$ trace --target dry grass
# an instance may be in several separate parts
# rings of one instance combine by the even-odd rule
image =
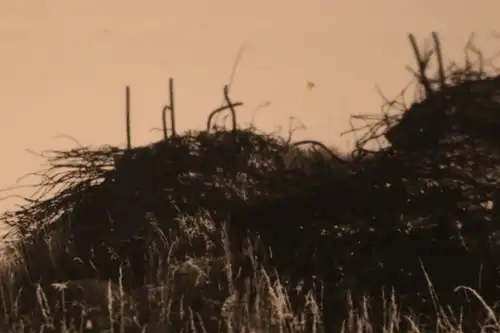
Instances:
[[[310,297],[300,313],[293,313],[285,288],[275,276],[255,262],[251,274],[240,280],[242,272],[234,271],[245,268],[236,264],[238,260],[231,255],[225,234],[214,231],[212,235],[205,235],[207,255],[182,261],[168,260],[153,266],[160,268],[150,273],[151,279],[144,287],[131,291],[125,291],[121,285],[106,281],[91,280],[59,281],[46,286],[33,285],[27,294],[22,289],[29,288],[27,283],[19,285],[23,275],[23,258],[3,269],[1,282],[0,305],[4,321],[1,332],[102,332],[109,329],[118,332],[158,332],[188,330],[204,332],[224,331],[231,332],[321,332],[321,315],[318,304]],[[210,248],[216,238],[227,251],[226,255],[220,258],[210,257]],[[187,222],[185,233],[195,237],[201,230],[196,230]],[[177,242],[171,242],[172,252]],[[149,255],[149,260],[156,260],[154,255]],[[46,250],[51,251],[49,243]]]
[[[405,153],[395,156],[415,169],[425,169],[426,165],[415,165],[410,144],[422,145],[422,141],[406,128],[422,131],[424,125],[433,125],[427,132],[436,134],[435,107],[424,107],[424,117],[417,107],[402,106],[395,117],[384,110],[377,123],[350,131],[367,130],[357,142],[351,157],[344,156],[315,141],[292,142],[272,135],[258,135],[252,130],[240,130],[237,126],[235,108],[243,104],[230,102],[227,85],[224,89],[225,106],[212,111],[208,117],[206,131],[176,135],[172,80],[170,80],[170,104],[163,108],[164,140],[146,147],[132,148],[130,130],[130,90],[126,88],[127,148],[103,147],[95,150],[84,147],[67,151],[52,151],[45,155],[49,162],[49,169],[32,175],[42,177],[34,194],[20,210],[3,215],[0,220],[14,227],[13,235],[21,239],[8,250],[9,259],[0,270],[0,332],[139,332],[316,333],[324,332],[329,317],[342,317],[325,304],[325,312],[321,298],[322,284],[317,281],[307,290],[299,290],[276,272],[251,239],[247,239],[242,251],[233,233],[229,236],[222,222],[234,206],[256,198],[282,196],[299,192],[313,179],[308,174],[317,174],[323,187],[328,187],[328,180],[349,177],[380,161],[370,156],[392,157],[394,151]],[[495,305],[488,305],[476,291],[466,286],[456,288],[480,305],[485,315],[480,322],[473,322],[464,314],[440,303],[429,277],[422,266],[434,311],[432,318],[405,307],[400,293],[387,295],[382,291],[379,298],[360,296],[354,283],[338,291],[340,301],[345,294],[346,315],[339,326],[328,331],[351,333],[444,332],[500,332],[500,325]],[[481,65],[476,73],[470,65],[461,71],[451,69],[451,75],[445,76],[437,34],[433,34],[438,61],[438,79],[429,79],[425,73],[429,55],[421,55],[411,35],[420,71],[415,74],[426,97],[439,96],[439,100],[460,103],[476,100],[481,91],[497,87],[498,77],[486,77]],[[139,196],[159,197],[166,189],[176,198],[162,197],[155,206],[156,214],[135,204]],[[232,127],[229,131],[214,126],[215,116],[228,109],[231,115]],[[378,152],[365,149],[366,144],[384,137],[391,143],[392,152],[381,147]],[[127,276],[144,276],[135,270],[146,266],[143,283],[126,283]],[[76,272],[94,276],[109,273],[116,281],[85,279]],[[122,234],[105,224],[119,215]],[[492,133],[465,126],[463,130],[485,138]],[[122,262],[119,269],[112,266],[114,254],[122,260],[138,259],[138,263]],[[479,90],[465,96],[460,89],[473,85]],[[138,196],[122,197],[109,194],[128,191]],[[117,248],[125,248],[122,256],[107,252]],[[114,205],[114,214],[110,214],[104,198]],[[365,268],[365,262],[355,260],[354,268]],[[141,246],[134,247],[131,238],[141,238]],[[449,145],[442,151],[448,163],[450,149]],[[416,185],[423,175],[411,172]],[[442,141],[425,135],[433,145]],[[388,109],[399,108],[394,102],[387,102]],[[171,135],[167,130],[167,113],[170,117]],[[79,220],[70,214],[80,208]],[[76,233],[69,229],[68,224],[79,226]],[[423,119],[423,125],[416,126],[413,119]],[[85,262],[85,269],[79,270],[77,261]],[[148,190],[154,184],[160,184],[154,193]],[[340,223],[328,215],[328,224]],[[93,250],[102,245],[100,254],[95,256]],[[377,208],[381,220],[388,217]],[[409,258],[402,256],[396,268]],[[105,260],[94,265],[99,255]],[[354,217],[346,220],[352,228]],[[283,227],[275,227],[279,237]],[[137,194],[134,186],[138,186],[143,192]],[[198,197],[211,198],[198,203]],[[75,239],[84,243],[78,249]],[[329,257],[328,247],[321,255]],[[366,281],[378,279],[370,274]],[[284,257],[294,255],[284,250]],[[64,280],[70,276],[81,280]],[[104,245],[98,238],[104,234]],[[483,154],[491,162],[491,154]],[[348,248],[345,256],[353,255]],[[459,265],[465,260],[459,255]],[[198,213],[205,209],[207,216]],[[485,123],[493,123],[491,116]],[[302,172],[289,172],[292,168]]]
[[[171,260],[159,264],[148,284],[136,290],[127,291],[119,284],[96,280],[58,281],[48,285],[18,285],[23,272],[23,259],[5,268],[1,277],[0,302],[1,315],[4,319],[0,332],[154,332],[277,332],[281,333],[304,332],[324,332],[321,301],[314,298],[313,293],[304,293],[301,306],[295,308],[291,305],[290,294],[292,290],[284,285],[269,266],[264,263],[258,263],[256,256],[250,255],[252,266],[241,281],[236,277],[242,274],[234,270],[246,270],[232,255],[226,234],[212,229],[212,234],[205,234],[207,255],[180,261]],[[444,307],[439,306],[437,295],[432,298],[436,305],[435,327],[425,327],[418,314],[408,316],[398,307],[396,295],[383,296],[378,300],[363,298],[357,303],[348,293],[346,300],[350,310],[338,332],[385,332],[463,332],[463,318]],[[480,295],[470,288],[462,287],[482,303],[487,315],[479,327],[488,332],[500,332],[500,325],[494,309],[483,301]],[[210,246],[214,246],[213,242],[220,242],[226,250],[225,256],[220,258],[210,257]],[[373,318],[370,309],[376,302],[383,302],[383,318]],[[193,224],[187,223],[185,233],[193,236],[201,230],[193,230]],[[252,245],[248,242],[247,255],[252,253]],[[383,323],[382,327],[376,326],[374,322]],[[430,291],[433,285],[429,282]]]

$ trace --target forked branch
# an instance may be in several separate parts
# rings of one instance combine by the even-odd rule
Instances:
[[[417,61],[419,73],[418,74],[418,79],[424,88],[427,97],[429,97],[432,93],[431,85],[426,75],[426,71],[430,57],[430,54],[421,56],[423,55],[420,52],[414,36],[413,34],[409,34],[409,39],[411,44]]]
[[[209,115],[207,121],[207,132],[209,132],[211,128],[211,125],[213,117],[218,113],[225,110],[229,109],[231,113],[232,121],[232,131],[236,131],[237,127],[237,120],[236,116],[235,107],[243,105],[243,103],[239,102],[234,103],[230,100],[228,90],[229,86],[225,84],[224,89],[224,97],[227,105],[223,106],[212,111]]]

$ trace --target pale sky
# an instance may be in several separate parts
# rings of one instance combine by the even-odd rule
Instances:
[[[0,156],[4,157],[0,169],[0,188],[12,186],[18,177],[38,169],[43,161],[25,151],[72,147],[73,143],[55,136],[70,135],[85,145],[125,144],[124,109],[124,91],[127,84],[131,85],[132,103],[132,140],[136,146],[160,139],[162,133],[149,130],[161,126],[161,108],[167,101],[168,78],[174,77],[178,131],[203,128],[209,111],[221,105],[223,87],[228,81],[239,50],[243,47],[243,53],[231,90],[232,101],[243,101],[246,105],[238,109],[238,119],[244,126],[254,115],[257,127],[269,131],[288,126],[288,117],[295,116],[307,126],[307,130],[297,133],[296,139],[310,138],[347,148],[350,141],[339,137],[340,132],[347,129],[349,114],[378,112],[382,101],[375,88],[378,84],[388,97],[394,97],[411,77],[404,66],[414,66],[414,59],[407,37],[411,31],[421,43],[434,30],[440,34],[445,60],[458,60],[471,31],[476,33],[475,43],[489,56],[500,51],[500,39],[493,37],[492,31],[500,31],[498,18],[500,2],[492,0],[387,0],[371,1],[307,0],[212,0],[208,1],[168,0],[131,1],[125,0],[18,0],[14,1],[0,0],[0,34],[1,50],[0,75]],[[255,108],[268,100],[272,104],[254,113]],[[11,201],[0,202],[0,211],[8,209]],[[313,90],[306,89],[308,80],[317,83]]]

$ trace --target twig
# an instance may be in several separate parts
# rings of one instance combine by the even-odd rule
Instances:
[[[58,135],[54,137],[57,139],[64,138],[68,139],[72,141],[78,146],[80,147],[78,148],[84,148],[84,146],[75,138],[71,136],[67,135]]]
[[[239,48],[238,53],[237,53],[235,62],[233,64],[230,75],[229,79],[228,88],[228,93],[234,82],[235,75],[239,64],[240,64],[245,48],[245,45],[243,45]],[[222,103],[223,103],[226,101],[224,100]]]
[[[237,123],[236,114],[234,107],[230,99],[229,94],[229,85],[226,85],[224,88],[224,97],[227,104],[230,110],[232,118],[232,130],[235,131],[236,131],[237,127]]]
[[[232,66],[231,71],[229,78],[229,83],[227,84],[228,88],[228,94],[233,85],[236,73],[238,67],[241,61],[244,52],[245,46],[246,45],[242,45],[239,49],[234,62]],[[224,97],[223,96],[223,100],[220,105],[224,105],[226,101]],[[225,115],[224,120],[225,121],[227,117]]]
[[[292,124],[295,119],[296,121],[296,118],[292,116],[290,118],[289,116],[288,135],[286,142],[287,145],[291,143],[293,133],[298,130],[302,130],[306,129],[306,127],[303,123],[299,121],[300,122],[300,126],[294,127],[292,127]]]
[[[322,143],[318,141],[312,140],[302,140],[304,141],[299,141],[292,144],[291,146],[296,148],[302,145],[306,145],[309,144],[314,146],[318,146],[321,148],[331,156],[331,158],[335,160],[344,164],[348,163],[345,160],[338,156],[329,149]]]

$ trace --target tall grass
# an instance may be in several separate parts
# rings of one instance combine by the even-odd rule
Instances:
[[[496,283],[500,249],[490,236],[498,233],[497,223],[483,223],[498,220],[498,184],[495,180],[498,161],[498,124],[491,110],[498,110],[498,76],[493,77],[467,63],[465,69],[444,73],[437,34],[433,34],[439,69],[438,81],[425,75],[428,57],[420,54],[410,34],[420,70],[415,75],[426,93],[409,108],[387,101],[387,108],[405,112],[392,116],[385,112],[373,123],[350,132],[366,130],[350,157],[342,156],[319,142],[308,140],[293,143],[285,139],[238,128],[235,109],[242,102],[232,103],[224,86],[226,105],[209,113],[206,132],[189,131],[182,135],[176,133],[172,79],[170,83],[170,104],[163,108],[164,140],[145,147],[131,147],[129,93],[126,88],[127,148],[101,147],[96,150],[87,147],[46,153],[50,168],[34,175],[42,176],[34,194],[20,209],[0,217],[19,239],[8,248],[8,257],[0,272],[0,332],[246,332],[360,332],[500,332],[495,305],[486,304],[500,297]],[[229,130],[214,125],[215,115],[230,110],[233,127]],[[371,152],[363,147],[383,137],[391,146]],[[493,209],[481,209],[485,197],[492,202]],[[476,281],[484,299],[475,290],[461,284],[475,285]],[[167,134],[167,111],[171,117],[171,135]]]
[[[321,300],[315,299],[315,293],[304,291],[300,306],[292,305],[293,292],[267,263],[259,261],[251,240],[247,240],[245,256],[250,259],[250,265],[245,265],[240,255],[232,254],[230,241],[224,230],[216,230],[210,220],[185,217],[182,232],[172,239],[165,235],[161,237],[167,243],[173,254],[181,245],[188,254],[190,246],[204,244],[204,252],[192,257],[187,255],[184,260],[176,260],[173,255],[167,255],[167,261],[157,255],[153,244],[147,257],[148,277],[143,287],[132,291],[126,291],[121,284],[102,280],[57,281],[47,285],[25,283],[24,258],[12,262],[2,270],[0,285],[1,332],[143,332],[277,332],[281,333],[304,332],[324,333]],[[364,297],[357,303],[348,292],[346,302],[350,310],[338,332],[385,332],[463,332],[461,316],[438,304],[437,295],[432,295],[436,304],[435,327],[425,327],[418,313],[409,316],[403,314],[396,301],[396,295],[381,295],[380,300]],[[485,321],[479,325],[489,332],[500,332],[500,326],[493,307],[483,303],[486,311]],[[376,303],[381,303],[384,310],[381,318],[373,318],[370,309]],[[215,247],[223,247],[223,256],[217,257],[213,255]],[[472,296],[482,301],[481,297],[472,290]],[[54,251],[48,243],[44,251]],[[383,323],[382,327],[377,327],[374,322]],[[314,288],[322,288],[320,281]],[[129,269],[124,262],[123,270]]]

